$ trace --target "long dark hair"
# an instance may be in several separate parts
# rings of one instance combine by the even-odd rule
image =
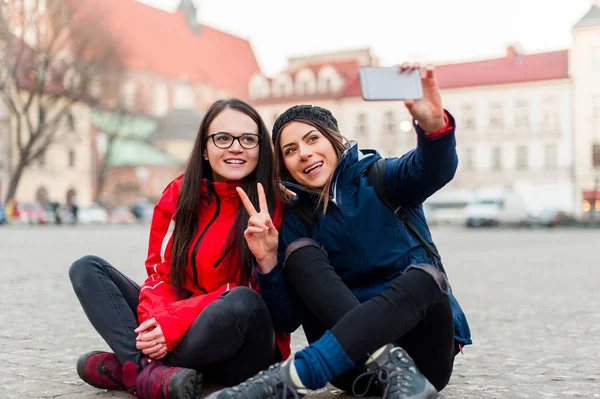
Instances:
[[[172,259],[169,278],[180,299],[186,298],[186,293],[184,287],[185,273],[188,262],[188,255],[193,240],[197,233],[199,215],[202,210],[201,201],[201,182],[203,178],[212,180],[212,169],[208,161],[204,159],[203,155],[206,149],[206,136],[211,122],[222,112],[226,109],[232,109],[242,112],[251,118],[258,125],[258,133],[261,137],[259,147],[258,163],[254,171],[242,181],[242,187],[254,205],[258,210],[258,203],[257,182],[263,185],[271,214],[275,207],[277,185],[273,165],[273,151],[269,132],[264,122],[256,110],[246,103],[238,99],[218,100],[210,106],[202,120],[194,144],[193,149],[188,159],[182,185],[179,194],[175,216],[175,226],[173,234]],[[248,223],[249,216],[244,207],[240,207],[223,249],[224,255],[228,248],[232,248],[231,255],[237,254],[242,272],[242,279],[249,279],[251,275],[251,269],[250,260],[252,255],[248,248],[243,233]]]
[[[339,160],[344,152],[349,146],[349,141],[338,131],[329,128],[320,122],[306,119],[296,119],[293,121],[301,122],[312,126],[320,132],[333,146]],[[275,168],[278,181],[285,181],[297,183],[289,171],[286,167],[281,148],[281,132],[286,125],[284,125],[276,135],[275,146]],[[325,213],[330,199],[329,194],[333,177],[333,173],[327,181],[324,187],[320,189],[309,189],[319,195],[319,200],[315,207],[323,206],[323,213]],[[303,219],[307,216],[304,214]]]

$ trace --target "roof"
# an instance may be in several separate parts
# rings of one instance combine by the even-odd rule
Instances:
[[[600,26],[600,7],[593,3],[588,11],[574,26],[574,28],[593,27]]]
[[[154,141],[180,139],[194,140],[203,117],[201,113],[195,109],[173,109],[162,118],[158,122],[155,132],[150,136],[149,140]]]
[[[285,72],[293,78],[302,70],[307,69],[311,70],[316,76],[322,68],[326,66],[330,66],[334,68],[339,74],[346,78],[353,78],[357,73],[359,65],[358,61],[354,59],[349,60],[315,63],[310,63],[291,70]]]
[[[441,65],[436,66],[436,75],[440,89],[446,89],[503,84],[520,83],[568,78],[568,60],[569,54],[568,50],[525,55],[520,55],[513,59],[507,57],[470,62]],[[361,96],[360,80],[357,72],[355,78],[349,82],[340,94],[341,97],[348,97]]]
[[[92,108],[90,116],[91,123],[100,130],[110,135],[117,135],[120,137],[135,140],[146,140],[156,129],[157,124],[156,120],[144,115],[139,115],[127,113],[122,113],[117,111],[105,110],[97,108]]]
[[[153,146],[149,143],[144,141],[127,139],[116,139],[113,143],[109,157],[109,164],[111,167],[152,165],[153,166],[175,166],[180,165],[180,162],[164,151]]]
[[[119,135],[113,141],[109,157],[109,165],[113,167],[124,166],[136,166],[147,165],[160,166],[179,165],[178,161],[166,152],[153,146],[148,139],[156,129],[157,121],[144,115],[128,114],[123,114],[119,112],[94,108],[91,112],[91,120],[92,124],[105,133],[111,135]]]
[[[518,83],[569,78],[568,61],[569,53],[567,49],[559,51],[525,55],[521,55],[519,63],[506,57],[465,63],[442,65],[436,67],[436,75],[441,89],[501,84]]]
[[[329,61],[318,63],[310,63],[282,72],[281,75],[288,74],[293,80],[299,72],[306,69],[311,70],[317,77],[319,72],[323,67],[330,66],[334,68],[345,80],[345,86],[342,87],[342,93],[358,76],[359,62],[355,59],[350,59],[341,61]],[[318,93],[303,95],[294,94],[290,96],[280,97],[274,97],[258,98],[252,99],[252,104],[258,105],[274,103],[283,101],[287,102],[315,100],[322,99],[329,99],[332,97],[330,93]],[[264,77],[270,82],[277,78]],[[359,93],[360,95],[360,86]]]
[[[255,73],[261,71],[252,48],[248,40],[229,34],[206,25],[201,25],[197,33],[192,31],[184,14],[167,12],[132,0],[103,0],[102,6],[110,28],[118,38],[127,56],[125,62],[127,68],[138,71],[149,72],[197,83],[204,83],[216,88],[232,92],[241,97],[246,97],[248,93],[248,82]],[[96,0],[87,0],[91,6],[97,6]]]

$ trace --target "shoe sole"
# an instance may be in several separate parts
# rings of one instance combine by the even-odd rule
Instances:
[[[84,373],[84,369],[85,363],[89,357],[101,353],[106,353],[102,351],[92,351],[94,352],[90,352],[85,355],[80,356],[77,362],[77,373],[81,380],[82,380],[89,385],[100,389],[106,389],[105,387],[95,384],[89,380],[87,378]]]
[[[432,384],[428,381],[426,381],[424,396],[419,396],[419,398],[426,399],[436,399],[440,396],[438,392]]]
[[[195,399],[200,398],[202,387],[202,383],[203,379],[201,374],[192,369],[180,369],[170,378],[168,389],[168,399]]]

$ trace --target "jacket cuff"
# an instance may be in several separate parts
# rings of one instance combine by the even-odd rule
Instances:
[[[168,352],[169,352],[176,348],[178,344],[182,337],[173,318],[167,310],[161,310],[154,313],[153,316],[157,322],[160,326],[164,337]]]
[[[273,269],[267,273],[262,273],[259,269],[255,267],[255,271],[258,284],[261,292],[273,290],[279,290],[282,283],[283,278],[283,267],[280,261]]]
[[[278,262],[276,266],[267,273],[261,272],[257,265],[257,261],[253,260],[252,265],[254,269],[256,274],[257,280],[262,280],[263,282],[274,281],[279,278],[283,268],[281,262]]]
[[[451,114],[446,110],[444,110],[445,127],[435,132],[429,133],[424,131],[419,125],[416,120],[413,122],[416,130],[419,135],[423,135],[428,139],[433,139],[444,135],[454,131],[455,127],[455,121]]]

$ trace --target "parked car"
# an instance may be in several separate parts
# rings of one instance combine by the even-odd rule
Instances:
[[[143,200],[139,199],[131,208],[131,212],[139,222],[147,222],[151,221],[153,214],[154,206],[150,204],[147,200]]]
[[[126,207],[116,207],[110,212],[109,219],[109,223],[120,224],[128,224],[135,223],[136,219],[130,210]]]
[[[32,224],[46,224],[48,221],[48,217],[45,211],[40,204],[36,203],[18,203],[17,208],[19,218],[22,222]]]
[[[95,202],[92,206],[80,208],[78,211],[77,219],[78,223],[85,224],[104,224],[108,222],[108,214],[105,209]]]
[[[573,226],[578,224],[579,222],[575,216],[567,212],[558,210],[547,210],[540,213],[535,219],[536,225],[544,227],[567,226]]]

